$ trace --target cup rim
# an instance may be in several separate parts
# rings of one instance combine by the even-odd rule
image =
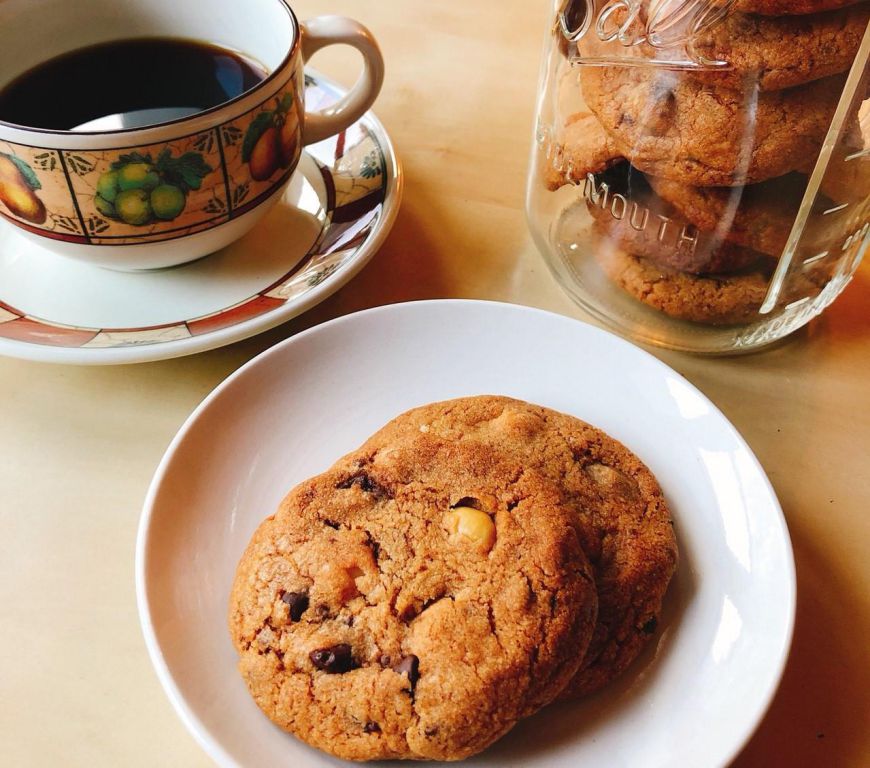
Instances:
[[[182,117],[141,126],[120,129],[79,131],[33,127],[0,119],[0,127],[28,133],[44,135],[81,136],[106,136],[123,135],[181,124],[221,111],[263,89],[275,81],[283,72],[296,55],[300,46],[301,32],[299,21],[287,0],[277,0],[287,13],[293,28],[293,39],[290,48],[277,66],[262,80],[252,87],[228,100],[209,108]]]

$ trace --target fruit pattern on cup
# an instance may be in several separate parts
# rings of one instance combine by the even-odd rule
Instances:
[[[143,226],[158,221],[172,221],[185,209],[188,191],[200,189],[203,178],[214,170],[198,152],[186,152],[174,158],[170,149],[164,148],[154,160],[150,154],[135,152],[123,154],[99,178],[93,206],[104,216],[135,226]]]
[[[47,215],[46,208],[35,192],[40,189],[42,185],[31,167],[24,161],[15,155],[0,152],[0,202],[14,215],[34,224],[41,224],[45,222]]]
[[[291,110],[294,96],[291,91],[277,97],[275,107],[257,114],[247,128],[242,145],[242,162],[248,163],[251,177],[259,181],[267,180],[280,168],[285,169],[290,166],[296,155],[300,134],[297,110]]]

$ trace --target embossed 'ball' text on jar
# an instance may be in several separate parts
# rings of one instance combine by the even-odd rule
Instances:
[[[614,330],[644,343],[701,353],[735,353],[768,345],[808,323],[835,299],[851,279],[870,240],[870,26],[870,3],[845,0],[551,0],[527,193],[527,213],[533,237],[558,281],[576,302]]]

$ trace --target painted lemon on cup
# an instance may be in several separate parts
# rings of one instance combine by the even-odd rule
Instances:
[[[160,177],[154,170],[150,164],[143,162],[134,162],[123,165],[116,171],[118,188],[123,191],[134,189],[141,189],[150,190],[156,187],[160,184]]]
[[[113,203],[119,190],[118,172],[113,170],[102,173],[98,180],[97,187],[98,195],[108,202]]]
[[[96,195],[94,202],[96,209],[104,216],[111,218],[117,218],[117,213],[113,202],[107,200],[99,195]]]
[[[152,217],[152,212],[150,204],[150,195],[148,191],[143,189],[128,189],[118,193],[114,202],[114,206],[117,216],[125,223],[138,226],[148,223]]]
[[[200,189],[203,179],[214,170],[198,152],[186,152],[176,157],[169,148],[164,148],[155,159],[150,155],[137,152],[121,155],[97,180],[94,207],[103,216],[135,226],[141,226],[174,220],[185,210],[189,191]]]
[[[182,189],[177,186],[169,184],[161,184],[153,189],[150,194],[150,207],[155,217],[162,220],[173,220],[181,213],[185,206],[186,202],[186,198]]]

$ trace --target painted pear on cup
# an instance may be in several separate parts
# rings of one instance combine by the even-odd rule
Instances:
[[[258,113],[251,122],[246,130],[242,146],[242,161],[248,163],[251,176],[254,180],[263,181],[272,177],[279,168],[284,169],[288,168],[296,157],[300,131],[299,121],[297,111],[292,109],[294,97],[289,91],[278,98],[274,108]]]
[[[31,168],[19,158],[0,152],[0,200],[13,215],[35,224],[41,224],[45,222],[47,213],[44,205],[35,192],[41,185]]]
[[[298,148],[301,138],[301,129],[297,112],[287,112],[280,129],[279,136],[279,140],[281,160],[281,166],[285,168],[289,167],[296,157]]]
[[[278,132],[275,127],[268,127],[254,145],[249,161],[250,174],[254,180],[265,180],[271,177],[279,165],[279,153]]]

